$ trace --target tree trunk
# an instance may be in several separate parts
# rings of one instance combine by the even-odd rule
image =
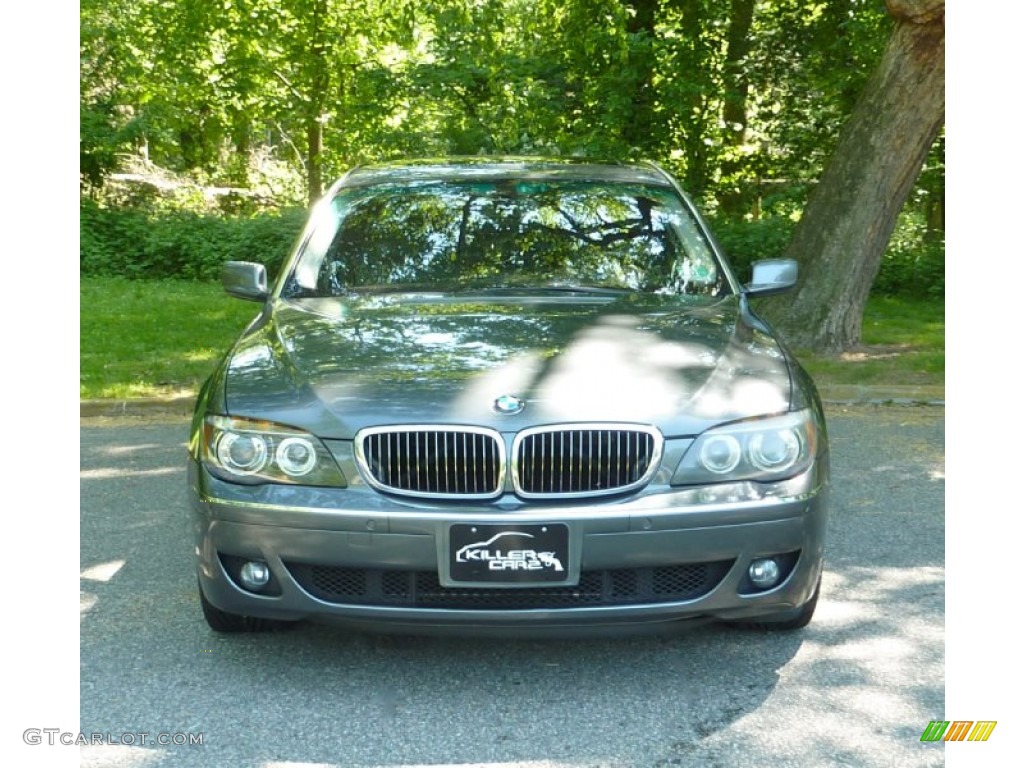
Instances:
[[[307,175],[308,203],[311,207],[323,194],[322,168],[323,130],[323,111],[329,85],[329,74],[327,58],[328,50],[325,31],[327,8],[327,0],[316,0],[313,4],[310,26],[309,66],[311,71],[308,83],[310,89],[305,120],[307,139],[306,167]]]
[[[319,200],[323,193],[323,186],[321,164],[323,126],[317,116],[309,116],[307,120],[307,156],[306,160],[307,172],[308,203],[311,207]]]
[[[747,103],[749,86],[746,75],[747,65],[746,59],[751,49],[752,40],[750,35],[754,11],[754,0],[731,0],[724,69],[726,88],[723,94],[722,116],[724,125],[723,132],[723,143],[737,149],[745,143],[747,131]],[[719,192],[719,202],[724,213],[736,214],[748,207],[745,194],[735,185],[734,175],[743,167],[744,159],[736,153],[728,153],[722,163],[722,173],[727,185]]]
[[[808,202],[786,254],[800,263],[800,279],[791,301],[766,306],[766,313],[794,347],[835,353],[859,344],[864,306],[901,209],[943,124],[944,114],[944,0],[886,0],[896,25],[878,66],[871,77],[839,138],[837,149]]]
[[[726,124],[726,141],[736,147],[745,141],[747,122],[746,106],[749,88],[746,76],[746,58],[749,54],[752,41],[750,35],[754,11],[754,0],[731,0],[730,15],[724,68],[727,86],[723,98],[723,118]]]
[[[678,111],[685,126],[684,133],[686,165],[684,173],[684,187],[693,195],[699,198],[707,187],[710,173],[708,147],[705,143],[708,107],[708,100],[705,93],[706,83],[699,79],[705,76],[695,74],[707,71],[708,66],[706,44],[703,40],[703,21],[707,14],[702,0],[678,0],[677,4],[681,12],[680,27],[683,39],[689,47],[691,57],[687,62],[691,71],[681,76],[693,79],[685,96],[681,99]]]
[[[941,241],[945,233],[945,201],[944,186],[937,186],[928,190],[926,206],[926,225],[925,240],[929,242]]]
[[[655,121],[655,93],[652,81],[655,67],[655,52],[657,0],[624,0],[624,5],[633,11],[627,20],[627,31],[630,36],[629,70],[633,74],[631,119],[622,126],[622,135],[625,142],[632,147],[644,146],[645,141],[649,140]]]

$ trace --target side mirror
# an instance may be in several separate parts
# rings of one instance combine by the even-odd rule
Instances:
[[[265,267],[261,264],[237,261],[228,261],[223,266],[221,279],[224,290],[230,295],[243,299],[253,301],[264,301],[269,296],[268,281]]]
[[[796,285],[798,273],[798,266],[796,261],[792,259],[768,259],[754,262],[751,282],[744,287],[745,294],[749,297],[755,297],[766,296],[784,292]]]

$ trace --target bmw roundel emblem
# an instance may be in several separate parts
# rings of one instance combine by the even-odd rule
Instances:
[[[525,408],[525,401],[513,395],[506,394],[499,397],[494,400],[493,405],[494,410],[500,414],[511,415],[520,413]]]

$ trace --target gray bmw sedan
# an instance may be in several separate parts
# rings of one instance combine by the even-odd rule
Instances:
[[[473,158],[360,167],[343,176],[314,208],[303,234],[272,285],[262,264],[229,261],[222,276],[227,293],[260,303],[261,310],[201,389],[192,423],[188,477],[201,606],[214,631],[246,631],[309,618],[395,632],[613,631],[669,628],[698,618],[793,630],[810,622],[819,595],[829,482],[829,452],[821,404],[812,381],[748,300],[788,289],[796,282],[796,263],[784,259],[756,262],[751,283],[740,284],[704,222],[674,179],[655,165],[595,164],[583,161]]]

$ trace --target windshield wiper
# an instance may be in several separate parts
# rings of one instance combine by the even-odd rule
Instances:
[[[622,287],[618,287],[594,285],[564,284],[555,284],[551,285],[540,286],[536,289],[549,292],[572,293],[595,294],[602,295],[621,295],[635,293],[633,289]]]

